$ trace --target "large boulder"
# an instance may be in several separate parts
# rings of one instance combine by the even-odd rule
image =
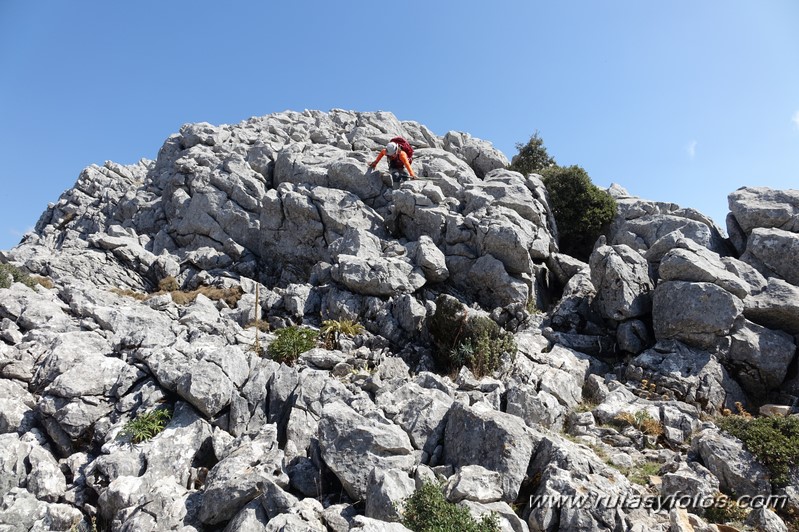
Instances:
[[[478,465],[501,474],[502,499],[511,503],[516,500],[533,452],[540,438],[537,434],[519,422],[519,418],[493,410],[482,402],[471,407],[457,401],[452,407],[445,432],[444,451],[447,463],[457,468],[473,465]]]
[[[681,239],[676,242],[676,246],[666,253],[661,259],[658,269],[660,280],[667,281],[706,282],[715,284],[742,299],[751,293],[751,289],[747,282],[734,272],[729,271],[728,266],[717,254],[687,239]]]
[[[736,496],[747,495],[752,497],[760,495],[769,495],[771,491],[770,475],[767,469],[757,461],[753,455],[745,449],[743,444],[740,440],[726,435],[713,427],[708,427],[696,434],[691,443],[692,448],[707,469],[711,471],[719,481],[719,486],[722,492]]]
[[[768,282],[766,289],[761,292],[747,297],[744,301],[744,316],[751,321],[769,328],[781,330],[793,334],[799,334],[799,288],[780,279],[770,278]]]
[[[653,308],[652,312],[655,336],[658,340],[669,339],[677,340],[702,348],[711,348],[717,343],[719,338],[728,335],[736,320],[743,312],[744,304],[741,299],[715,284],[703,282],[666,281],[658,284],[653,297]]]
[[[774,331],[745,320],[743,324],[735,328],[730,337],[731,341],[725,365],[735,375],[736,379],[752,397],[765,398],[768,392],[778,388],[786,378],[789,366],[795,357],[796,345],[793,336],[781,331]]]
[[[338,401],[325,406],[319,423],[318,436],[322,459],[341,482],[347,493],[355,500],[364,500],[367,495],[370,475],[374,469],[386,470],[395,469],[408,472],[413,468],[417,461],[413,453],[413,447],[407,434],[399,427],[384,418],[363,416],[342,402]]]
[[[208,473],[199,516],[203,523],[211,525],[226,521],[234,517],[242,507],[260,495],[261,491],[260,485],[267,482],[273,482],[282,487],[288,487],[289,479],[283,468],[283,453],[278,447],[276,425],[266,425],[255,438],[245,437],[233,444],[233,448],[226,457],[214,466]]]
[[[799,233],[773,228],[769,229],[763,228],[754,228],[749,236],[745,253],[741,256],[741,260],[751,264],[767,277],[778,277],[794,285],[799,285],[799,266],[794,259],[799,251]]]
[[[737,412],[735,404],[739,402],[746,405],[747,401],[740,387],[714,355],[676,341],[661,341],[653,347],[634,358],[625,371],[626,378],[638,383],[646,380],[649,386],[654,385],[657,393],[695,406],[708,413],[719,414],[726,408]]]
[[[625,245],[610,246],[604,245],[595,249],[590,258],[591,280],[596,290],[594,304],[603,317],[619,321],[647,314],[651,311],[651,295],[654,285],[649,275],[649,267],[647,261],[636,251]]]
[[[799,190],[776,190],[765,187],[743,187],[728,195],[728,202],[731,213],[739,227],[748,235],[756,228],[776,228],[795,233],[799,232]]]

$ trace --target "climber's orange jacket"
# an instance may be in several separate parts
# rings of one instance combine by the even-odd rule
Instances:
[[[412,169],[406,153],[402,149],[398,150],[398,155],[394,156],[388,156],[386,150],[382,149],[376,159],[368,166],[375,168],[383,156],[387,156],[389,160],[389,168],[400,168],[404,167],[412,178],[415,179],[416,177]]]

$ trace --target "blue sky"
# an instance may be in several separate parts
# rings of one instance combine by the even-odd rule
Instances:
[[[637,0],[539,0],[365,2],[198,0],[187,2],[140,0],[135,2],[0,0],[0,249],[10,249],[59,195],[73,185],[83,167],[109,160],[125,164],[155,157],[163,141],[187,122],[230,123],[285,110],[344,108],[361,111],[389,110],[403,120],[416,120],[440,135],[456,129],[490,141],[510,158],[536,129],[559,164],[583,166],[598,186],[620,183],[635,195],[699,209],[724,227],[727,194],[744,185],[799,189],[799,2],[723,0],[652,2]]]

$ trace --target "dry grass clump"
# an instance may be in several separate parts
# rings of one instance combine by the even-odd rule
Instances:
[[[187,305],[193,302],[199,294],[203,295],[214,301],[224,301],[228,307],[234,308],[244,293],[240,286],[236,286],[229,288],[220,288],[209,286],[201,286],[196,289],[188,291],[180,290],[179,282],[172,276],[168,276],[161,280],[158,286],[159,290],[153,293],[149,294],[128,289],[112,288],[110,291],[118,295],[131,297],[139,301],[143,301],[156,296],[165,294],[169,294],[174,302],[179,305]]]
[[[148,299],[149,295],[145,293],[136,291],[129,289],[123,289],[114,287],[109,290],[116,295],[130,297],[139,301],[143,301]]]
[[[219,288],[206,286],[202,286],[194,290],[188,291],[182,291],[178,290],[169,292],[174,302],[179,305],[187,305],[194,301],[199,293],[214,301],[223,300],[229,308],[234,308],[243,294],[243,290],[238,286],[230,288]]]
[[[663,425],[643,409],[634,413],[626,412],[622,412],[613,419],[620,424],[632,426],[643,433],[652,436],[658,436],[664,433]]]
[[[269,323],[265,321],[261,320],[252,320],[243,327],[246,329],[254,327],[259,331],[265,333],[269,333],[271,329]]]

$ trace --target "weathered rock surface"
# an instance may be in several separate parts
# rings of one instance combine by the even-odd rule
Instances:
[[[655,287],[650,277],[647,260],[630,247],[623,245],[616,246],[601,246],[593,251],[590,262],[591,280],[596,290],[595,304],[603,317],[619,321],[647,314],[651,311],[651,292]]]
[[[418,122],[399,121],[391,113],[284,112],[231,125],[187,124],[165,142],[156,159],[125,166],[110,162],[86,169],[16,248],[0,253],[0,261],[49,279],[53,286],[14,284],[0,291],[0,530],[23,530],[216,530],[408,530],[400,523],[404,501],[425,481],[441,482],[446,496],[478,516],[494,511],[503,530],[666,530],[710,527],[694,513],[656,514],[614,503],[614,499],[658,491],[632,484],[622,475],[649,461],[660,467],[660,494],[770,493],[769,476],[740,443],[699,420],[700,415],[772,403],[770,411],[789,414],[799,395],[796,361],[799,297],[795,258],[798,203],[796,192],[744,188],[730,195],[729,239],[705,216],[691,209],[632,197],[619,186],[610,187],[620,212],[587,264],[558,252],[556,224],[541,177],[508,171],[506,157],[482,140],[455,131],[439,137]],[[458,346],[460,321],[480,316],[492,320],[512,335],[517,350],[503,354],[498,369],[482,377],[457,366],[449,376],[438,375],[439,358]],[[318,343],[290,365],[269,360],[277,329],[298,324],[317,332],[324,320],[352,320],[365,326],[363,333]],[[368,168],[377,151],[395,135],[404,135],[415,148],[415,180],[394,189],[379,169]],[[434,338],[431,323],[449,301],[460,309],[444,338]],[[153,438],[130,425],[157,410],[172,413]],[[585,496],[605,497],[603,504],[544,506],[538,496]],[[780,518],[763,512],[750,516],[755,526],[778,527]],[[657,424],[656,436],[621,420],[631,417]],[[799,510],[799,488],[794,477],[782,490]]]
[[[472,407],[455,402],[450,413],[445,434],[444,450],[447,463],[457,468],[473,465],[479,465],[501,475],[502,500],[514,501],[518,494],[533,452],[538,442],[536,434],[519,423],[516,417],[500,413],[479,403]]]
[[[393,469],[409,472],[417,462],[409,437],[402,429],[379,416],[365,417],[341,402],[337,402],[326,406],[319,424],[319,443],[323,459],[341,482],[344,488],[353,500],[362,500],[366,497],[369,477],[374,469],[386,470]]]

